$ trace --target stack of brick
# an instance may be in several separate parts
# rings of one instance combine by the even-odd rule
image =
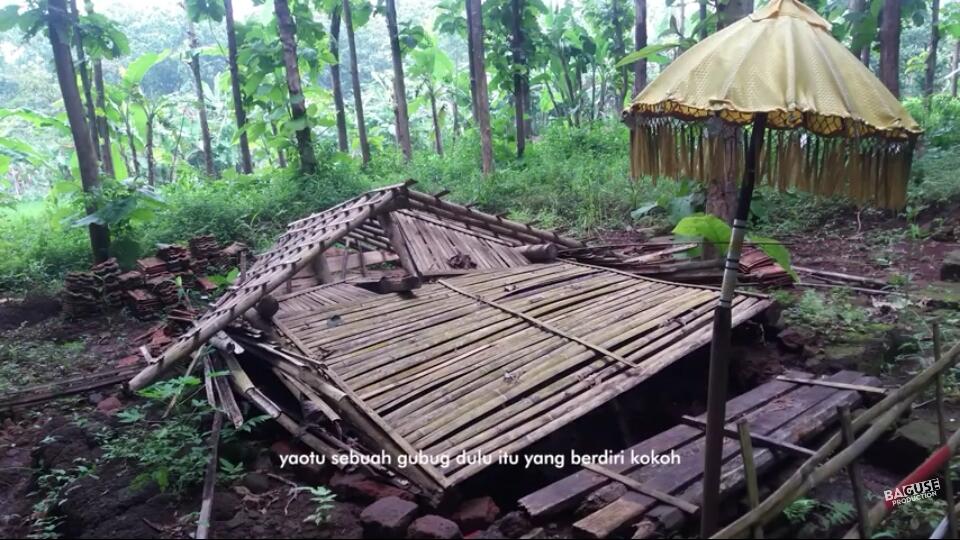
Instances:
[[[92,268],[92,272],[99,278],[100,282],[103,299],[107,306],[112,307],[118,307],[122,305],[124,300],[123,288],[121,284],[120,278],[122,271],[116,259],[111,258],[106,261],[96,265]]]
[[[190,268],[191,262],[191,258],[189,250],[183,246],[175,245],[162,245],[157,252],[157,257],[165,261],[167,271],[175,273],[186,271]]]
[[[154,317],[156,313],[162,310],[163,305],[157,297],[144,289],[138,288],[126,292],[127,307],[138,319],[146,319]]]
[[[63,297],[64,311],[69,317],[79,317],[92,315],[102,312],[102,302],[100,280],[96,275],[90,272],[71,272],[66,275]]]
[[[222,254],[220,246],[213,235],[204,235],[192,238],[189,242],[190,252],[194,261],[193,267],[200,270],[203,270],[210,266],[216,267],[221,265]]]

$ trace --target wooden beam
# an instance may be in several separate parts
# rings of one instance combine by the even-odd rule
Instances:
[[[794,444],[755,433],[750,433],[753,442],[759,446],[770,447],[782,449],[804,457],[809,457],[815,455],[814,451]],[[694,417],[685,415],[681,418],[681,422],[699,428],[704,429],[706,425],[705,421]],[[735,439],[739,437],[737,430],[725,426],[724,434]]]
[[[418,276],[419,272],[401,231],[394,220],[390,212],[384,212],[378,216],[378,220],[381,226],[386,232],[393,250],[398,256],[402,267],[411,275]]]
[[[698,512],[699,508],[695,505],[680,498],[658,490],[646,487],[641,483],[631,478],[601,466],[590,463],[583,463],[583,468],[604,476],[612,480],[620,483],[632,490],[678,508],[689,514],[694,515]]]
[[[778,376],[776,380],[793,383],[821,386],[839,389],[884,395],[887,395],[887,390],[879,387],[864,385],[859,385],[835,382],[816,379],[808,379],[785,376]]]

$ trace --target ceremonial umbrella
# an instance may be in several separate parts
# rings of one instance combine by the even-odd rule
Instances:
[[[725,418],[732,302],[753,189],[757,181],[784,189],[797,189],[827,196],[845,194],[860,203],[895,209],[905,206],[907,182],[913,151],[921,129],[887,88],[862,63],[830,34],[831,24],[797,0],[777,0],[698,43],[666,67],[623,112],[624,121],[631,129],[631,168],[634,176],[684,177],[707,181],[720,175],[715,171],[732,171],[743,174],[714,323],[710,359],[701,535],[707,537],[716,529]],[[745,145],[745,154],[735,150]]]

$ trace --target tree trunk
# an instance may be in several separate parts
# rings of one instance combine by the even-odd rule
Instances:
[[[881,14],[881,21],[879,33],[880,41],[880,64],[879,69],[880,79],[895,97],[900,98],[899,70],[899,54],[901,29],[900,25],[901,13],[900,0],[885,0]]]
[[[870,64],[870,44],[868,43],[862,45],[859,50],[851,47],[851,52],[859,58],[863,64],[869,68]],[[850,0],[849,5],[849,10],[853,13],[863,16],[867,9],[867,5],[866,0]]]
[[[109,125],[105,114],[106,104],[105,87],[102,67],[102,63],[99,59],[94,62],[94,76],[95,86],[97,94],[96,99],[97,107],[105,113],[101,116],[97,117],[97,125],[100,137],[101,149],[101,165],[104,173],[110,177],[116,177],[113,159],[111,138]]]
[[[100,58],[95,58],[93,64],[94,82],[94,86],[96,93],[96,105],[103,115],[96,117],[96,124],[99,135],[100,148],[101,168],[108,177],[114,178],[116,177],[112,151],[111,138],[108,121],[105,114],[106,108],[106,101],[102,62]],[[94,14],[94,8],[91,0],[85,0],[85,8],[88,14]],[[121,153],[123,149],[123,144],[118,145]]]
[[[735,162],[736,154],[743,151],[740,139],[743,130],[738,127],[724,126],[719,133],[711,136],[721,137],[721,142],[724,154],[724,166],[715,177],[711,178],[707,186],[706,211],[732,224],[736,212],[737,184],[738,177],[740,172],[730,165]],[[753,0],[731,0],[718,6],[718,30],[727,27],[753,12]]]
[[[466,0],[467,39],[469,68],[468,70],[470,86],[471,104],[471,114],[475,125],[479,125],[478,106],[477,89],[476,74],[473,65],[475,54],[474,39],[474,35],[472,30],[470,10],[470,0]]]
[[[481,4],[481,0],[466,0],[468,29],[473,43],[471,59],[471,68],[476,87],[476,102],[478,125],[480,131],[482,162],[482,171],[485,176],[493,172],[494,168],[488,92],[485,65],[483,39],[483,26]]]
[[[197,100],[197,109],[198,109],[206,174],[210,177],[216,177],[217,175],[213,157],[211,138],[205,104],[199,58],[199,42],[195,30],[193,22],[188,19],[188,25],[187,29],[190,46],[192,50],[190,64],[196,90]]]
[[[399,41],[398,25],[395,0],[386,0],[387,23],[390,42],[393,70],[394,103],[396,110],[396,138],[406,160],[412,158],[412,151],[407,102],[405,92],[405,85],[401,51]]]
[[[646,0],[635,0],[635,29],[634,33],[635,43],[635,50],[641,50],[647,46],[647,30],[646,25],[647,21],[646,4]],[[640,59],[634,65],[635,78],[634,81],[634,96],[640,93],[647,84],[647,59]],[[705,4],[701,6],[705,9]]]
[[[312,143],[311,133],[305,100],[301,87],[301,79],[298,64],[296,37],[296,29],[287,0],[274,0],[274,4],[278,25],[279,38],[282,45],[291,114],[293,121],[303,123],[302,127],[296,131],[296,137],[301,171],[307,174],[312,174],[316,169],[316,160]]]
[[[95,148],[84,115],[84,108],[76,82],[76,76],[70,46],[70,20],[64,0],[48,0],[48,34],[51,45],[57,76],[77,155],[82,186],[85,193],[94,193],[100,186]],[[94,261],[98,263],[109,259],[110,239],[108,227],[97,224],[91,224],[88,226]],[[93,202],[87,202],[86,210],[89,215],[95,213],[97,209]]]
[[[433,123],[435,144],[435,148],[438,155],[443,155],[443,149],[440,124],[437,110],[436,101],[435,90],[430,87],[429,93],[432,117]]]
[[[524,0],[511,0],[512,15],[511,44],[514,66],[513,85],[516,131],[516,150],[518,158],[524,156],[526,139],[524,114],[525,110],[524,91],[524,83],[526,76],[526,61],[524,47],[525,37],[522,30],[522,25],[524,10]]]
[[[232,0],[224,0],[226,27],[228,47],[228,58],[231,77],[231,87],[237,128],[240,132],[240,169],[243,174],[251,174],[253,170],[252,158],[247,134],[245,130],[246,120],[245,110],[243,102],[237,57],[237,45],[233,11]]]
[[[147,173],[148,185],[153,186],[155,185],[156,177],[156,169],[154,157],[154,127],[155,113],[151,112],[147,114],[146,131],[146,136],[145,149],[147,165]]]
[[[343,20],[346,29],[350,54],[350,59],[352,86],[355,105],[359,141],[361,148],[362,161],[364,165],[368,164],[371,158],[364,117],[361,87],[360,80],[351,11],[350,0],[342,0]]]
[[[615,58],[621,58],[626,55],[626,48],[623,37],[624,30],[623,26],[624,22],[624,18],[621,14],[621,0],[612,0],[611,3],[614,33],[613,53]],[[622,108],[630,91],[629,86],[629,71],[627,66],[619,67],[621,82],[618,92],[619,103],[617,105],[617,113]]]
[[[960,69],[960,38],[955,43],[955,45],[951,69],[952,74],[951,77],[951,96],[955,99],[958,95],[958,69]]]
[[[924,87],[924,95],[926,99],[926,106],[929,108],[931,104],[931,98],[935,90],[935,81],[937,58],[937,51],[940,39],[939,23],[940,5],[940,0],[931,0],[931,33],[925,72]]]
[[[79,72],[87,114],[86,122],[90,131],[92,143],[94,147],[95,154],[98,160],[100,159],[100,152],[96,121],[95,104],[92,92],[88,64],[83,45],[83,36],[79,27],[79,13],[76,0],[70,0],[69,8],[74,29],[72,33],[77,54],[77,65]]]
[[[132,156],[133,168],[135,176],[140,176],[141,171],[138,159],[135,140],[129,119],[129,109],[124,116],[125,129],[131,152]]]
[[[286,168],[287,164],[285,153],[283,148],[279,147],[277,150],[278,166],[281,168]],[[275,138],[279,138],[279,134],[276,122],[270,122],[271,129],[273,134]]]
[[[341,20],[341,7],[338,5],[333,8],[331,16],[331,52],[336,60],[331,66],[331,75],[336,116],[338,140],[338,147],[341,152],[349,152],[349,146],[345,109],[341,80],[340,63],[340,49],[339,44]]]
[[[754,0],[729,0],[725,3],[718,3],[717,12],[717,20],[718,30],[726,27],[730,25],[753,12],[754,8]]]
[[[708,18],[707,4],[707,0],[699,0],[699,23],[700,21],[699,39],[702,40],[708,36],[709,30],[706,23],[704,21]]]
[[[457,102],[455,98],[451,98],[451,104],[453,119],[453,136],[455,140],[459,136],[460,124],[459,110]]]

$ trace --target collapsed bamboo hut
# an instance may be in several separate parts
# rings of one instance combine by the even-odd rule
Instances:
[[[710,341],[716,288],[676,284],[556,257],[559,250],[583,247],[577,240],[414,191],[407,184],[378,189],[291,224],[272,249],[261,255],[194,326],[129,383],[132,389],[142,388],[185,358],[203,356],[207,372],[230,371],[229,384],[221,378],[208,386],[208,397],[235,422],[243,420],[232,394],[238,392],[318,452],[326,454],[385,454],[396,459],[382,469],[405,478],[427,495],[436,496],[489,467],[487,460],[452,460],[438,465],[435,458],[397,468],[400,456],[490,456],[517,453],[631,389]],[[744,293],[734,298],[733,324],[749,320],[771,304],[763,295]]]

